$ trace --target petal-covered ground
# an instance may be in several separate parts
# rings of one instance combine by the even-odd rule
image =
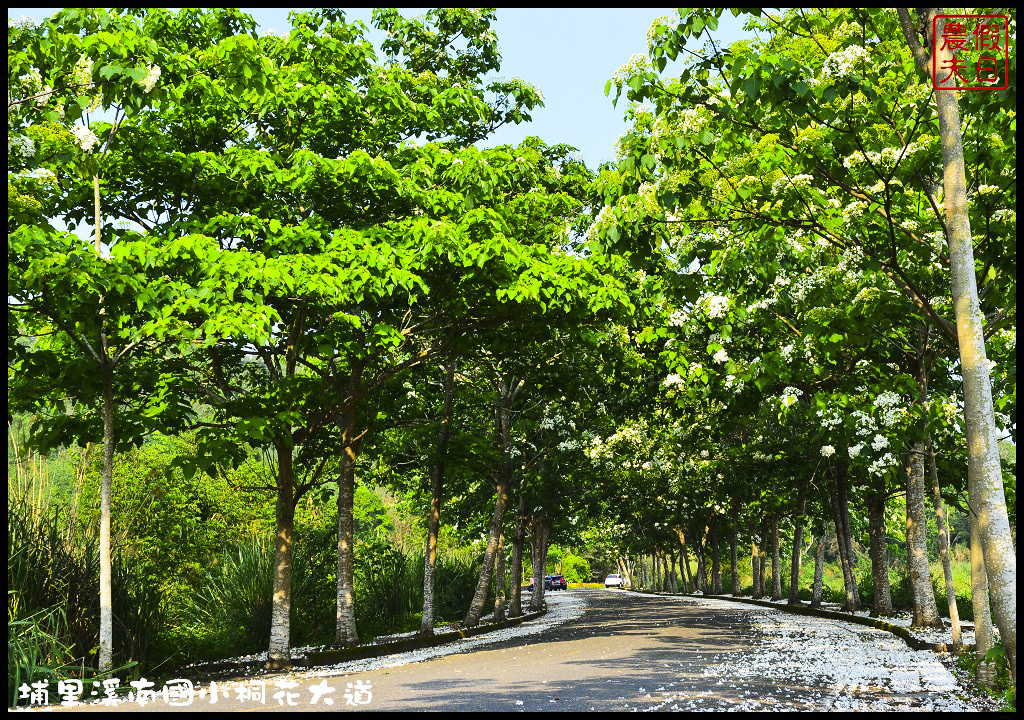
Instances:
[[[673,695],[671,688],[662,690],[663,700],[651,709],[738,710],[804,709],[815,711],[872,710],[885,711],[943,711],[958,712],[997,709],[994,702],[969,696],[936,652],[911,650],[904,641],[889,632],[842,621],[795,614],[708,598],[688,597],[683,601],[714,609],[742,609],[763,639],[763,649],[737,660],[735,655],[723,656],[722,662],[708,666],[702,674],[716,686],[716,693]],[[769,679],[781,686],[791,685],[794,689],[767,696],[749,690],[750,682]],[[732,696],[736,702],[722,703],[723,696]]]

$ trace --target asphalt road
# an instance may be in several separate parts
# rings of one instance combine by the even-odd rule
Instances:
[[[737,677],[725,669],[755,658],[774,663],[764,641],[751,626],[761,609],[741,605],[708,607],[684,599],[635,594],[617,590],[559,591],[553,602],[570,601],[575,593],[585,593],[586,608],[581,616],[537,634],[490,642],[472,649],[398,666],[342,673],[337,670],[251,678],[247,684],[254,688],[265,682],[265,694],[240,699],[236,690],[212,704],[207,686],[189,707],[171,708],[163,698],[143,708],[134,702],[103,709],[211,712],[305,712],[351,710],[394,711],[570,711],[672,709],[676,708],[788,710],[821,707],[822,689],[815,681],[774,678],[768,672]],[[95,705],[79,710],[100,710]]]

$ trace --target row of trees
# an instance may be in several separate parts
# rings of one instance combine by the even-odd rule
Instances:
[[[621,140],[619,166],[603,176],[606,204],[596,230],[613,247],[640,247],[646,262],[665,264],[659,276],[673,300],[666,326],[648,331],[665,342],[661,357],[669,372],[665,384],[691,418],[700,444],[715,427],[719,478],[705,507],[720,503],[719,515],[736,515],[760,494],[735,475],[750,472],[769,500],[763,510],[770,525],[781,507],[791,503],[794,517],[805,517],[809,484],[827,487],[835,527],[849,538],[848,502],[852,493],[862,497],[871,518],[873,555],[878,561],[884,501],[906,479],[907,533],[916,598],[931,596],[923,540],[926,459],[935,489],[939,483],[937,464],[956,455],[957,440],[967,439],[969,508],[977,525],[975,601],[991,604],[1013,671],[1015,639],[1015,561],[996,438],[1015,436],[1015,152],[1012,141],[1014,98],[1004,91],[963,96],[965,125],[956,117],[957,93],[931,90],[929,49],[936,9],[924,13],[855,11],[758,16],[749,23],[760,39],[720,49],[711,39],[697,50],[694,44],[716,27],[720,12],[686,11],[651,28],[649,57],[635,57],[607,86],[632,101],[633,130]],[[679,79],[663,79],[657,71],[684,52],[689,59]],[[935,624],[937,615],[924,598],[915,604],[915,624]],[[850,605],[855,602],[854,580],[844,559]],[[999,410],[993,404],[992,367]],[[986,340],[996,362],[986,360]]]
[[[568,147],[531,140],[516,148],[478,149],[473,145],[502,123],[527,120],[540,95],[523,81],[490,81],[499,60],[490,11],[436,10],[417,20],[378,10],[373,22],[385,35],[379,54],[338,10],[295,14],[287,36],[257,36],[252,18],[234,11],[63,11],[40,26],[9,25],[9,398],[37,413],[36,443],[103,440],[100,668],[111,666],[109,500],[114,452],[153,432],[199,431],[197,453],[178,462],[186,472],[215,472],[261,450],[270,456],[276,502],[271,668],[288,666],[295,508],[303,497],[337,497],[337,644],[355,644],[353,504],[357,467],[385,467],[393,485],[430,496],[421,633],[432,633],[434,565],[441,522],[478,524],[488,542],[466,625],[478,623],[489,593],[504,613],[506,534],[512,553],[510,613],[518,613],[523,552],[531,551],[536,605],[543,601],[544,556],[553,533],[597,532],[611,556],[665,550],[698,560],[690,586],[716,593],[721,545],[729,543],[736,591],[740,543],[751,543],[757,595],[767,545],[778,563],[778,523],[792,523],[791,600],[796,601],[801,543],[834,525],[849,607],[858,604],[851,512],[869,516],[876,613],[888,612],[885,536],[892,533],[893,495],[905,494],[916,624],[937,623],[923,542],[926,465],[936,501],[968,499],[976,534],[975,618],[989,595],[1011,669],[1015,671],[1015,565],[1001,478],[991,476],[997,415],[959,385],[989,372],[983,353],[964,357],[962,289],[949,301],[950,265],[964,242],[950,230],[958,212],[973,220],[981,300],[1002,428],[1015,433],[1015,191],[1012,92],[965,97],[970,205],[943,213],[943,138],[953,133],[914,64],[916,18],[885,12],[794,13],[751,20],[766,40],[692,49],[717,23],[717,12],[682,12],[651,27],[649,56],[634,57],[608,85],[635,103],[618,162],[594,178]],[[962,422],[963,412],[988,421],[990,452]],[[683,53],[690,57],[679,79],[664,80],[656,70]]]

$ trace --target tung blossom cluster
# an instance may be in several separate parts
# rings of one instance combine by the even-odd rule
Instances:
[[[161,69],[158,65],[153,65],[148,68],[147,74],[140,82],[145,92],[148,93],[152,91],[160,77]]]
[[[728,297],[718,295],[714,295],[709,298],[708,313],[708,318],[720,318],[725,316],[729,307],[729,301]]]
[[[93,131],[88,127],[77,124],[71,127],[71,131],[82,149],[87,152],[91,152],[94,147],[98,144],[99,140]]]
[[[864,48],[856,45],[852,45],[842,50],[832,53],[825,60],[822,70],[822,75],[827,78],[842,78],[851,76],[867,62],[870,56],[869,52]]]

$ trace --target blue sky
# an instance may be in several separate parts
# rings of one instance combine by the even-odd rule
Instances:
[[[485,145],[516,144],[529,135],[537,135],[550,144],[567,143],[578,148],[592,169],[605,160],[614,160],[614,143],[626,128],[623,119],[625,102],[615,108],[604,94],[605,83],[634,53],[646,53],[646,34],[653,20],[663,15],[675,15],[671,8],[550,8],[514,9],[498,9],[495,29],[503,59],[500,77],[520,77],[538,87],[545,97],[545,107],[535,111],[533,122],[500,129]],[[249,9],[263,30],[287,31],[287,13],[298,8]],[[727,45],[742,36],[742,21],[725,12],[715,38]],[[9,8],[8,16],[16,19],[24,15],[38,21],[58,8]],[[371,10],[364,8],[347,10],[348,18],[369,24]],[[417,15],[425,10],[402,10],[404,15]]]

